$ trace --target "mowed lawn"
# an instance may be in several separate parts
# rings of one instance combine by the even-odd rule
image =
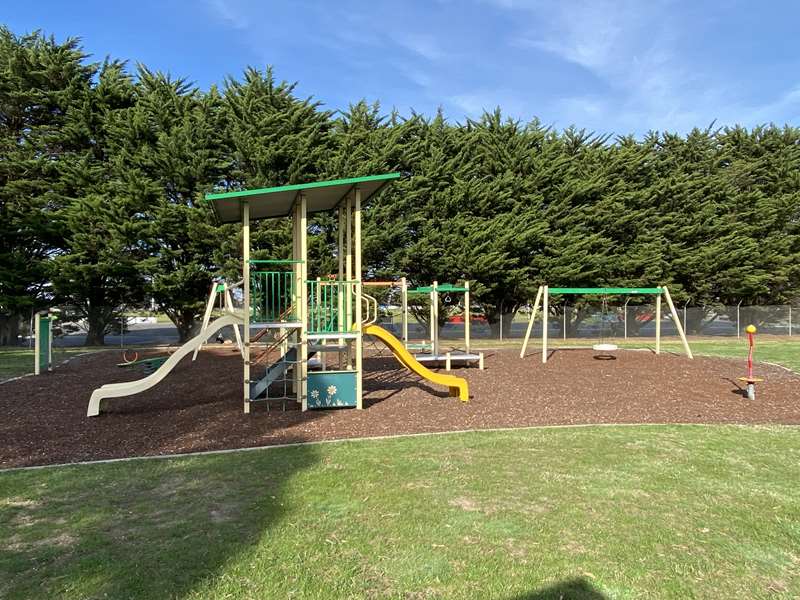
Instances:
[[[34,372],[34,350],[31,348],[4,348],[0,347],[0,381],[20,376]],[[54,347],[52,355],[54,366],[67,359],[73,356],[95,350],[87,347],[70,347],[66,348]]]
[[[778,337],[770,336],[756,337],[755,361],[765,361],[781,365],[794,371],[800,373],[800,335],[789,337]],[[745,370],[748,351],[748,342],[746,337],[741,338],[689,339],[692,354],[740,359]],[[610,341],[624,348],[644,348],[654,350],[656,342],[650,338],[643,338],[638,340],[630,340],[615,339]],[[563,346],[571,347],[580,346],[589,348],[599,340],[587,339],[578,340],[572,339],[562,340],[558,338],[549,340],[549,346],[555,348]],[[684,355],[682,343],[672,338],[662,340],[662,351]],[[541,351],[540,339],[532,339],[527,350],[528,355]]]
[[[537,429],[344,442],[182,458],[135,461],[0,473],[0,597],[7,599],[52,598],[498,598],[502,599],[705,598],[800,598],[800,427],[615,426]]]
[[[800,335],[793,340],[783,338],[757,337],[754,357],[756,361],[764,361],[778,364],[800,373]],[[740,359],[745,368],[748,351],[748,340],[744,337],[739,339],[734,338],[690,340],[690,345],[694,354],[701,355],[727,357]],[[670,340],[662,344],[665,350],[682,354],[683,349],[681,343]]]

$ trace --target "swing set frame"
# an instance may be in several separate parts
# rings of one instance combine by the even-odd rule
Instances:
[[[651,295],[656,297],[656,313],[655,317],[656,337],[655,354],[660,354],[661,346],[661,329],[662,297],[666,300],[671,316],[682,342],[687,357],[693,360],[693,355],[667,286],[663,286],[648,288],[609,287],[597,288],[564,288],[541,285],[538,289],[520,353],[520,359],[524,357],[538,310],[541,304],[542,312],[542,364],[547,363],[548,357],[548,323],[550,295],[597,295],[601,296],[624,295]]]

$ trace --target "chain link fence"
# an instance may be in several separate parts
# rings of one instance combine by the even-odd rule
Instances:
[[[548,336],[554,340],[618,340],[642,338],[655,339],[656,319],[654,304],[612,304],[604,309],[600,302],[585,305],[551,304],[548,322]],[[678,304],[676,308],[680,322],[689,337],[743,337],[746,325],[755,324],[760,335],[800,336],[800,306],[781,305],[761,306],[685,306]],[[131,345],[173,345],[178,343],[177,329],[165,315],[152,307],[111,311],[115,315],[106,332],[104,340],[106,346],[125,347]],[[472,341],[519,341],[524,338],[530,314],[530,307],[524,307],[514,314],[508,313],[490,319],[475,305],[470,315],[470,336]],[[84,346],[88,327],[86,322],[73,307],[61,306],[54,327],[54,346]],[[455,302],[442,304],[437,329],[443,347],[463,348],[466,316],[463,306]],[[431,341],[430,303],[424,298],[409,308],[407,324],[409,340],[419,342]],[[402,309],[392,298],[380,302],[379,323],[400,338],[403,332]],[[678,333],[665,301],[662,305],[661,334],[664,338],[677,337]],[[29,333],[32,320],[26,318],[19,326],[16,337],[18,346],[33,346],[33,340]],[[542,334],[542,315],[539,311],[531,335],[532,339],[540,339]],[[235,309],[242,308],[241,294],[234,289],[232,299]],[[222,337],[226,339],[233,335],[224,330]],[[214,315],[219,314],[223,307],[217,306]]]
[[[548,336],[553,339],[614,340],[645,338],[656,339],[656,304],[611,305],[604,310],[599,304],[582,307],[567,305],[551,305],[548,321]],[[739,306],[704,307],[676,306],[677,316],[688,337],[740,337],[744,335],[744,328],[750,324],[756,325],[760,334],[787,336],[800,336],[800,307],[787,305],[773,306]],[[477,341],[497,341],[520,340],[525,337],[531,308],[526,307],[514,314],[504,314],[491,322],[481,312],[473,312],[471,316],[470,338]],[[443,345],[461,346],[465,335],[463,308],[443,312],[437,327]],[[410,340],[430,340],[430,319],[424,309],[408,315],[408,331]],[[661,308],[661,336],[665,338],[678,337],[678,330],[665,301]],[[402,318],[400,310],[385,310],[381,319],[383,325],[399,337],[402,333]],[[531,335],[532,339],[542,338],[542,315],[539,311]]]

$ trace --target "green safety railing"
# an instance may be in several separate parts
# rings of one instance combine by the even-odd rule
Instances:
[[[354,319],[354,303],[355,281],[310,280],[306,282],[308,286],[308,334],[333,333],[347,333],[350,326]]]
[[[296,308],[297,304],[294,275],[293,271],[251,271],[250,299],[251,309],[251,320],[255,322],[288,322],[297,320]]]

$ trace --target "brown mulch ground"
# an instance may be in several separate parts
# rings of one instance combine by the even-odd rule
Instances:
[[[185,359],[162,383],[142,395],[104,401],[104,414],[91,419],[84,416],[91,391],[103,384],[140,378],[142,373],[115,367],[120,352],[112,351],[80,357],[50,373],[0,385],[0,468],[278,444],[295,442],[423,432],[562,424],[623,423],[752,423],[800,424],[800,376],[774,366],[758,365],[758,374],[765,377],[754,403],[743,397],[737,379],[742,373],[743,362],[712,358],[687,359],[679,356],[638,351],[619,351],[616,360],[595,360],[591,350],[560,350],[543,366],[536,354],[520,360],[515,349],[487,353],[485,372],[472,368],[453,371],[469,380],[472,400],[465,404],[447,396],[445,391],[401,369],[390,355],[365,358],[365,410],[343,409],[322,411],[268,410],[257,404],[249,416],[241,412],[241,359],[228,348],[204,349],[195,365]]]

